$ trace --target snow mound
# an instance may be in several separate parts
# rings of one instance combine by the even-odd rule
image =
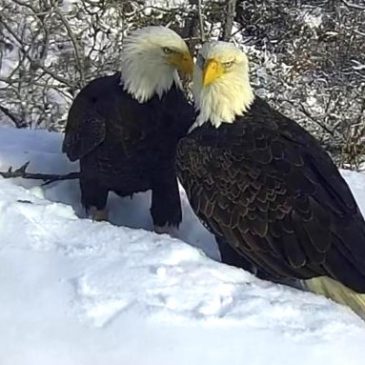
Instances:
[[[84,218],[80,206],[77,180],[40,187],[39,182],[19,179],[7,180],[0,178],[0,328],[5,329],[0,332],[0,364],[199,364],[206,360],[211,364],[265,364],[291,364],[294,357],[296,364],[363,364],[365,333],[365,324],[348,309],[319,296],[260,280],[248,273],[219,263],[217,249],[213,238],[194,217],[183,193],[184,222],[179,231],[179,239],[152,233],[149,212],[149,194],[139,194],[132,200],[113,196],[110,203],[113,225],[105,222],[94,222]],[[30,169],[46,172],[66,172],[77,169],[77,164],[70,164],[60,153],[61,135],[39,131],[20,131],[2,128],[0,132],[0,169],[4,170],[10,165],[17,166],[31,159]],[[364,175],[346,171],[344,175],[351,185],[359,202],[365,203]]]

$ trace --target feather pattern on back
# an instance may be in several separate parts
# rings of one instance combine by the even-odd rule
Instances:
[[[339,281],[355,291],[365,293],[365,223],[348,186],[329,157],[316,140],[297,124],[274,110],[264,101],[257,97],[249,110],[244,116],[237,117],[233,124],[224,123],[217,129],[208,122],[195,129],[179,143],[177,161],[179,177],[186,191],[193,209],[219,240],[224,240],[241,256],[264,273],[263,277],[278,280],[288,278],[307,279],[324,275]]]

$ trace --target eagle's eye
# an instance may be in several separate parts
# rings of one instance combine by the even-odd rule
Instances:
[[[205,61],[204,57],[200,54],[198,54],[196,62],[196,64],[200,69],[204,69],[203,68]]]
[[[165,54],[168,55],[172,53],[173,53],[173,49],[172,51],[171,49],[167,47],[163,47],[162,49]]]
[[[229,61],[227,62],[223,62],[222,64],[225,69],[229,69],[234,63],[234,61]]]

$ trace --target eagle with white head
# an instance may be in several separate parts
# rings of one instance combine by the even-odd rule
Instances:
[[[249,69],[246,55],[232,44],[221,42],[205,43],[198,56],[194,74],[193,90],[198,114],[189,134],[179,142],[177,157],[178,175],[193,209],[206,226],[215,234],[220,250],[223,262],[250,270],[262,278],[278,282],[300,281],[304,287],[327,296],[350,307],[365,319],[365,223],[349,187],[328,155],[313,137],[294,121],[284,116],[254,94],[249,82]]]
[[[137,30],[127,37],[123,46],[122,77],[124,88],[140,102],[144,102],[148,100],[156,94],[160,97],[174,85],[181,85],[177,70],[186,75],[192,75],[193,71],[193,62],[188,48],[184,40],[175,32],[168,28],[157,26],[152,26]]]
[[[191,75],[193,68],[193,61],[186,44],[178,34],[166,27],[152,26],[134,31],[126,37],[123,47],[122,66],[121,71],[111,76],[100,77],[92,81],[79,92],[70,109],[66,127],[63,149],[71,161],[80,160],[80,175],[81,203],[95,220],[107,219],[106,208],[108,193],[112,191],[123,197],[142,191],[152,190],[151,214],[156,231],[170,231],[171,227],[178,226],[182,218],[179,193],[175,171],[176,146],[180,138],[184,136],[194,120],[194,109],[187,101],[182,90],[178,72]]]

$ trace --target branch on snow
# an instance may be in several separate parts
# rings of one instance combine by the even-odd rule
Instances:
[[[80,177],[80,172],[73,172],[65,174],[51,174],[35,173],[27,172],[26,170],[31,161],[29,161],[14,171],[12,167],[9,167],[8,171],[4,172],[0,171],[0,175],[4,178],[17,178],[30,179],[43,180],[44,182],[42,186],[58,181],[77,179]]]

